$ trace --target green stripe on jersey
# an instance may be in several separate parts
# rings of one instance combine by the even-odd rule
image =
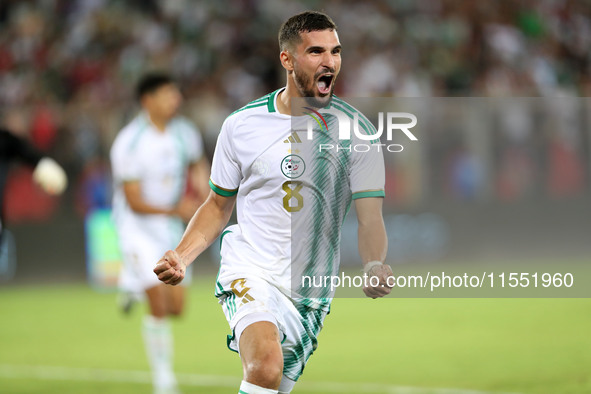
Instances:
[[[275,106],[275,99],[280,89],[279,89],[275,91],[270,95],[267,105],[268,106],[268,110],[270,113],[275,112],[277,112]]]
[[[230,116],[236,113],[243,111],[243,110],[255,108],[266,105],[270,97],[273,93],[268,94],[250,102],[244,106],[233,112]]]
[[[259,102],[251,104],[249,104],[233,112],[230,116],[242,111],[249,109],[251,109],[264,106],[267,105],[267,102],[265,101],[261,102]]]
[[[359,123],[364,131],[365,131],[367,135],[373,135],[377,134],[377,130],[375,128],[363,114],[352,107],[344,105],[344,102],[340,101],[339,103],[335,102],[331,105],[335,108],[344,112],[350,119],[354,119],[354,115],[350,112],[354,112],[358,114],[358,119]],[[379,139],[369,141],[372,143],[378,143]]]
[[[247,104],[241,108],[231,113],[230,116],[242,111],[249,109],[258,108],[258,107],[267,106],[269,112],[276,112],[275,103],[274,105],[275,98],[280,89],[276,90],[258,99],[252,101]]]
[[[336,96],[333,102],[332,101],[333,106],[337,105],[341,107],[340,109],[344,111],[352,118],[354,117],[345,111],[345,108],[350,111],[358,114],[359,121],[362,127],[368,135],[372,135],[377,134],[377,131],[372,123],[368,120],[366,116],[348,103],[337,97]],[[370,142],[375,143],[379,142],[379,138]]]
[[[209,184],[211,189],[216,193],[219,195],[226,197],[230,197],[236,195],[238,191],[238,189],[231,190],[229,189],[222,188],[216,185],[210,180],[209,179]]]
[[[247,104],[248,105],[265,101],[266,102],[271,94],[271,93],[268,94],[258,99],[252,101]]]
[[[334,275],[334,266],[335,248],[338,244],[339,231],[334,231],[341,225],[340,214],[343,204],[348,204],[349,193],[345,196],[345,189],[342,185],[346,183],[348,163],[350,154],[347,150],[341,150],[330,160],[322,160],[322,153],[318,153],[311,167],[311,180],[312,186],[322,198],[313,198],[311,207],[312,213],[311,218],[308,222],[309,229],[304,233],[322,235],[311,237],[303,269],[303,275],[311,277],[319,276]],[[326,299],[329,295],[329,289],[325,287],[317,288],[305,288],[300,286],[297,292],[303,296],[302,303],[312,303],[317,301],[324,305]],[[332,143],[332,136],[328,133],[314,133],[314,144]],[[337,121],[337,116],[326,116],[326,121],[328,125],[328,130],[332,130]],[[342,141],[343,146],[351,141]],[[325,201],[329,201],[328,209]]]

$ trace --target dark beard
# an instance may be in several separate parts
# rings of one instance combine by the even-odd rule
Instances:
[[[332,100],[333,92],[335,84],[334,85],[335,79],[331,84],[331,88],[330,92],[326,97],[320,98],[315,98],[315,92],[311,89],[305,88],[310,85],[310,79],[304,74],[299,74],[294,68],[294,77],[296,84],[297,90],[298,88],[300,94],[304,97],[308,105],[314,108],[323,108],[328,106]]]

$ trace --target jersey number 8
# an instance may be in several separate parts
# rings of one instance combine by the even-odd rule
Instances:
[[[300,191],[303,187],[302,182],[298,181],[287,181],[283,183],[282,188],[286,194],[283,199],[283,205],[284,209],[288,212],[297,212],[301,210],[304,204],[303,197],[300,193]],[[296,200],[297,204],[293,206],[290,205],[292,198]]]

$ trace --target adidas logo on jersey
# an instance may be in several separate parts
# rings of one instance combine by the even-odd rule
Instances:
[[[302,142],[297,132],[293,132],[287,139],[282,142],[286,143],[300,143]]]

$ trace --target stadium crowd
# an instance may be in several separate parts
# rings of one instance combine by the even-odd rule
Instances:
[[[288,16],[305,8],[325,10],[340,26],[340,39],[344,46],[342,71],[336,93],[345,97],[519,96],[591,96],[591,4],[572,0],[532,0],[483,2],[454,0],[366,0],[304,0],[285,2],[270,0],[200,1],[180,0],[35,0],[24,1],[4,0],[0,6],[0,121],[16,133],[29,136],[39,148],[51,152],[80,184],[91,183],[105,176],[104,160],[116,132],[137,110],[133,95],[134,82],[147,70],[160,69],[170,71],[178,80],[187,99],[184,112],[199,125],[211,153],[222,121],[232,110],[284,84],[275,36],[279,24]],[[536,163],[519,164],[528,152],[509,152],[510,160],[525,168]],[[98,201],[81,203],[81,207],[108,202],[108,193],[99,194]],[[457,190],[450,195],[467,199],[470,195]],[[573,188],[579,191],[584,181],[583,175]],[[576,163],[564,171],[582,171]],[[460,158],[457,165],[461,167],[471,161]]]

